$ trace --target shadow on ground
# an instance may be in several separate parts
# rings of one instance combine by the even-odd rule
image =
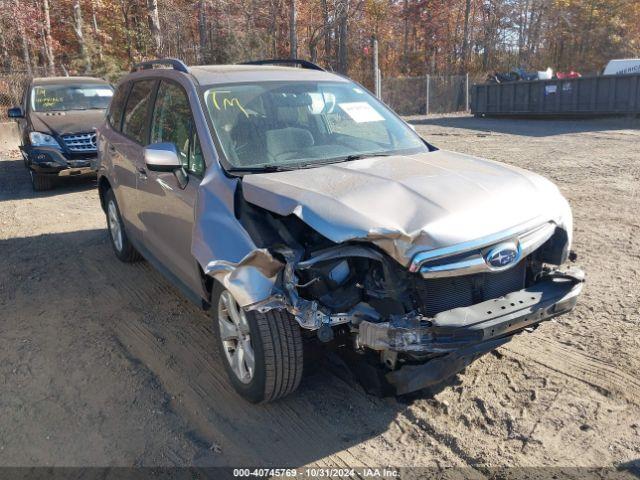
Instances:
[[[379,398],[366,394],[346,367],[335,355],[316,356],[297,393],[271,405],[252,405],[239,398],[228,383],[216,346],[213,318],[186,301],[175,288],[147,263],[123,264],[114,257],[105,229],[88,230],[0,240],[4,260],[0,276],[2,303],[13,307],[4,311],[3,335],[13,336],[10,325],[15,325],[28,340],[42,349],[28,367],[34,373],[20,385],[21,409],[43,422],[61,422],[70,442],[83,443],[88,428],[116,443],[141,427],[145,412],[160,412],[153,417],[156,422],[168,422],[177,439],[190,442],[196,451],[192,459],[173,454],[175,463],[202,466],[255,465],[300,466],[339,454],[344,465],[376,464],[375,454],[353,457],[346,449],[381,435],[412,402],[430,397],[458,381],[403,398]],[[102,375],[98,362],[74,362],[72,374],[58,364],[74,359],[100,359],[103,350],[114,351],[130,367],[121,367],[115,376]],[[56,405],[63,404],[62,418],[50,419],[51,402],[40,400],[37,392],[42,386],[65,393],[55,398]],[[0,356],[0,364],[11,364],[16,352],[5,343]],[[73,445],[66,445],[58,461],[75,464]],[[3,418],[20,418],[25,425],[31,421],[9,407]],[[105,415],[109,422],[82,424],[77,418],[95,419]],[[140,451],[137,462],[145,464],[153,452]],[[162,400],[158,406],[145,392],[149,388]],[[72,263],[50,253],[54,251],[65,251]],[[125,392],[111,402],[105,391]],[[47,328],[42,328],[43,305],[46,311]],[[175,438],[157,439],[171,445]],[[150,449],[144,444],[128,448]],[[160,428],[151,424],[149,430]]]
[[[39,198],[57,196],[75,192],[79,192],[97,188],[96,176],[80,177],[56,178],[54,182],[54,188],[50,190],[36,192],[32,188],[28,171],[25,166],[23,160],[19,160],[4,160],[0,161],[0,177],[2,177],[2,187],[0,190],[0,201],[17,200],[29,198]]]
[[[487,132],[491,132],[532,137],[544,137],[576,133],[595,132],[640,128],[640,120],[627,117],[587,119],[582,118],[570,119],[498,118],[477,118],[473,116],[467,115],[465,116],[431,117],[407,117],[407,121],[412,125],[433,126]]]
[[[633,460],[619,465],[618,470],[631,474],[635,477],[640,479],[640,457],[639,459]]]

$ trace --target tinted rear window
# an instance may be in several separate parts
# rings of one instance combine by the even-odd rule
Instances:
[[[146,137],[147,121],[150,102],[155,80],[143,80],[134,83],[129,94],[124,113],[122,132],[123,133],[140,144],[146,144]]]
[[[120,132],[121,126],[122,115],[130,85],[128,82],[120,85],[116,90],[112,99],[107,117],[110,125]]]

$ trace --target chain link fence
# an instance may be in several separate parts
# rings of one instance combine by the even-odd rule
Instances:
[[[446,113],[467,111],[469,107],[471,86],[480,79],[466,75],[429,75],[417,77],[382,78],[382,100],[398,113],[402,115],[410,115],[436,113]],[[31,76],[26,72],[0,73],[0,121],[7,121],[7,109],[20,104],[24,90]]]
[[[7,121],[7,109],[16,106],[20,105],[24,91],[31,76],[25,72],[14,72],[12,73],[0,73],[0,121]]]
[[[382,78],[382,100],[400,115],[411,115],[437,113],[463,112],[469,110],[471,90],[472,84],[480,79],[470,75],[426,75],[428,76],[414,77]]]

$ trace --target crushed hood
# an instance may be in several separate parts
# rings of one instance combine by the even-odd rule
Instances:
[[[104,122],[105,116],[105,110],[96,110],[82,110],[59,112],[30,112],[30,118],[34,131],[57,135],[62,135],[72,133],[90,132],[94,130]]]
[[[296,215],[321,234],[336,243],[352,240],[362,240],[374,243],[403,265],[407,265],[416,252],[449,246],[484,237],[536,220],[560,222],[568,210],[566,201],[555,186],[543,177],[528,171],[496,162],[441,150],[420,155],[379,157],[292,171],[248,175],[243,178],[243,193],[247,201],[281,215]]]

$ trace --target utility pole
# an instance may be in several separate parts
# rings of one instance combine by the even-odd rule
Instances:
[[[426,79],[426,92],[425,111],[425,115],[429,115],[430,104],[429,106],[430,94],[430,76],[431,75],[427,74]]]
[[[469,112],[470,108],[469,89],[469,75],[470,74],[466,73],[465,84],[465,106],[466,112]]]
[[[378,99],[382,98],[381,97],[381,75],[379,67],[379,58],[378,41],[376,37],[372,35],[373,53],[373,70],[375,90],[375,94]]]

